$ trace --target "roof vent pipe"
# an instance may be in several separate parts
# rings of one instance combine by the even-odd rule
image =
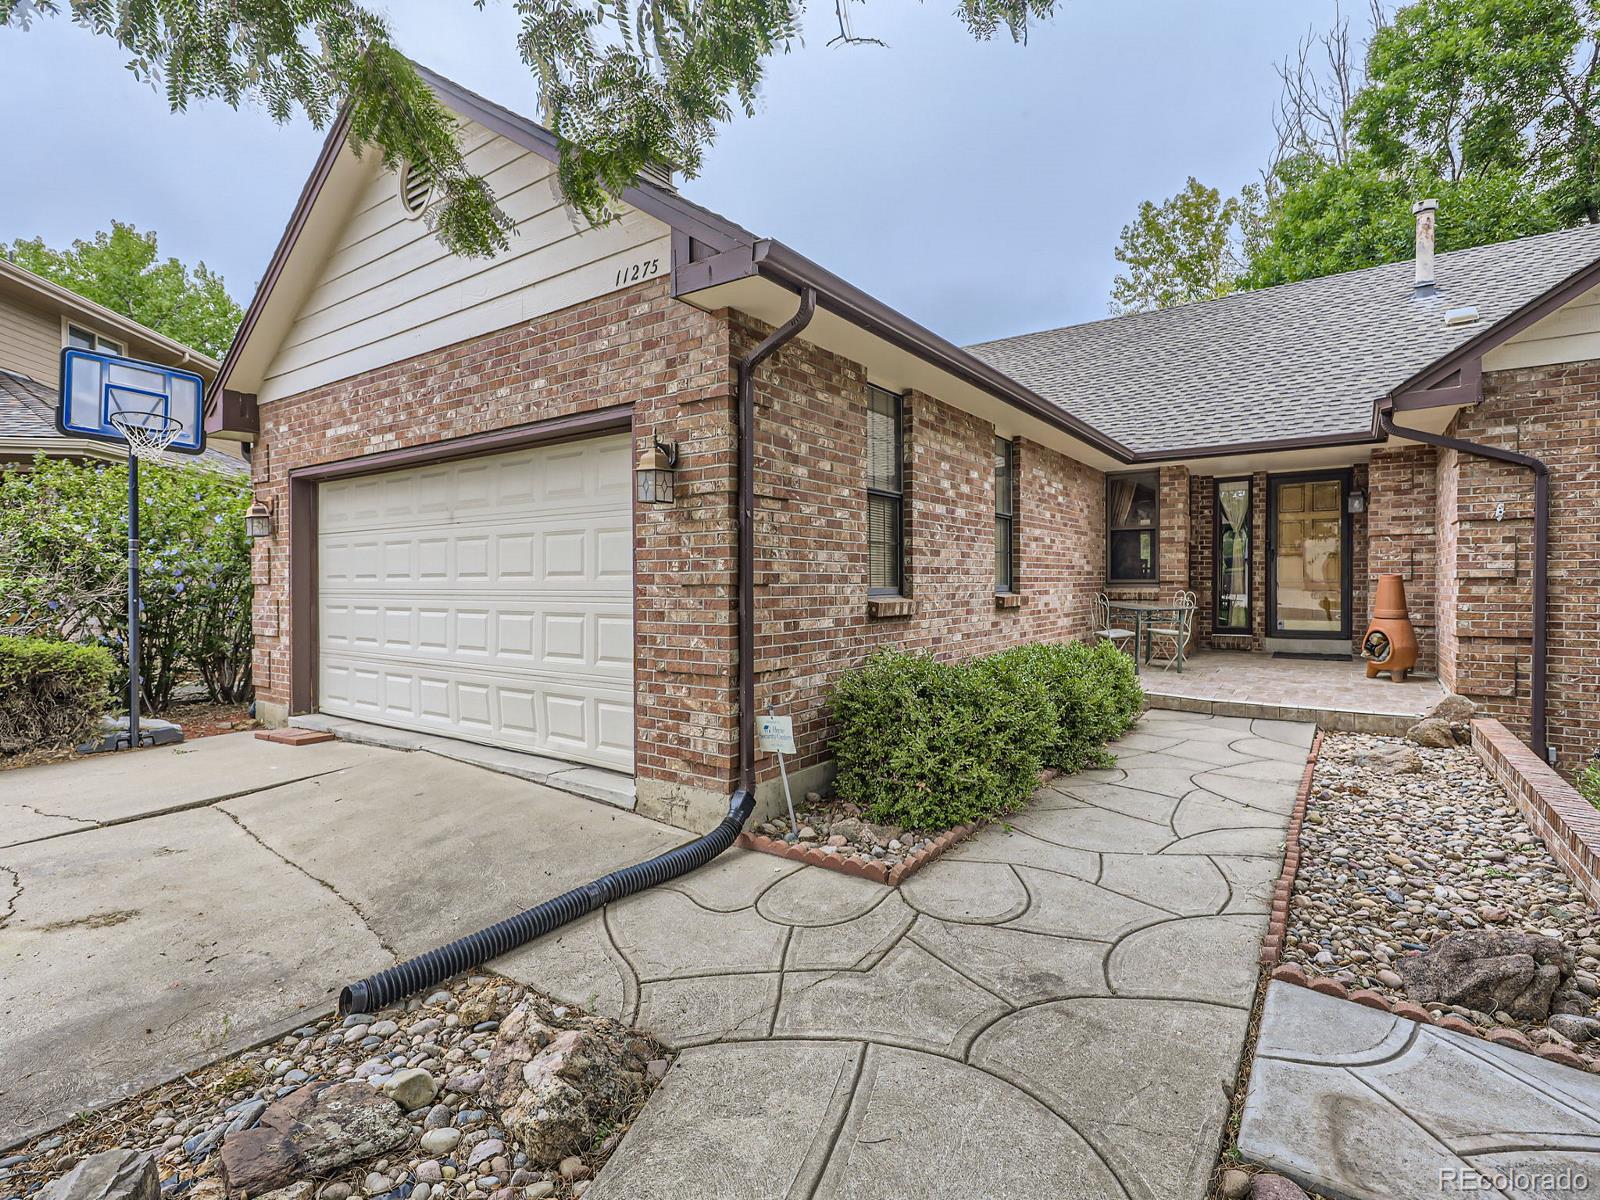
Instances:
[[[1438,205],[1437,199],[1424,199],[1413,204],[1413,213],[1416,219],[1415,248],[1415,279],[1414,288],[1418,291],[1435,287],[1435,216]]]

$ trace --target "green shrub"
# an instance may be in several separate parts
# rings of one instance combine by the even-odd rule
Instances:
[[[837,772],[835,787],[838,796],[861,806],[870,820],[921,829],[938,829],[986,818],[1020,804],[1034,790],[1042,764],[1041,753],[1054,727],[1054,711],[1042,684],[992,659],[960,664],[939,662],[927,655],[882,650],[839,680],[830,700],[837,731],[832,745]]]
[[[1574,781],[1581,795],[1593,806],[1600,810],[1600,756],[1592,759],[1576,774]]]
[[[1038,643],[1015,647],[996,656],[1014,671],[1037,680],[1044,687],[1056,711],[1056,726],[1043,754],[1044,765],[1070,774],[1092,766],[1109,765],[1110,760],[1103,745],[1121,735],[1138,716],[1145,700],[1130,658],[1108,642],[1100,642]]]
[[[24,750],[73,748],[95,732],[110,695],[110,685],[115,669],[111,654],[105,648],[27,638],[0,637],[0,753],[14,753]]]
[[[206,467],[147,464],[141,471],[141,622],[140,673],[146,709],[164,711],[180,678],[197,675],[213,701],[234,702],[250,697],[251,595],[250,549],[242,521],[251,496],[245,479]],[[0,628],[12,634],[64,641],[97,641],[111,651],[117,666],[116,695],[127,695],[126,629],[127,477],[124,466],[40,458],[25,469],[0,469]]]

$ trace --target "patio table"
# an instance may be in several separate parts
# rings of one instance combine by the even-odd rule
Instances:
[[[1139,669],[1140,656],[1139,649],[1142,641],[1144,651],[1144,661],[1148,664],[1153,648],[1153,638],[1151,632],[1155,617],[1162,614],[1178,614],[1183,607],[1181,603],[1157,601],[1109,600],[1109,607],[1112,612],[1121,612],[1133,615],[1135,628],[1134,647],[1134,658],[1136,673]],[[1180,674],[1183,670],[1183,653],[1185,648],[1180,645],[1176,665]]]

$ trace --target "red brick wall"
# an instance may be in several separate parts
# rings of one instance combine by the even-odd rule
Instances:
[[[1436,461],[1436,526],[1437,530],[1435,624],[1436,652],[1436,670],[1440,683],[1449,691],[1456,692],[1456,667],[1458,648],[1456,620],[1458,577],[1457,572],[1457,497],[1459,481],[1458,455],[1452,450],[1439,450]]]
[[[1090,602],[1104,578],[1104,480],[1102,474],[1031,442],[1018,449],[1015,568],[1021,608],[997,609],[994,597],[994,428],[987,422],[914,391],[905,397],[906,591],[912,612],[897,617],[869,617],[865,488],[866,378],[858,364],[797,341],[763,368],[758,390],[758,711],[774,706],[793,717],[799,753],[788,767],[800,770],[827,760],[827,694],[835,678],[881,646],[921,650],[951,659],[970,657],[1023,641],[1076,638],[1090,627]],[[763,759],[758,770],[763,779],[776,776],[776,760]],[[740,330],[739,345],[752,344],[759,332]]]
[[[670,507],[641,506],[635,513],[636,751],[639,774],[715,787],[733,779],[736,720],[731,685],[736,656],[733,611],[733,381],[727,321],[671,299],[664,282],[657,281],[261,407],[262,432],[253,457],[255,492],[277,512],[275,535],[255,545],[256,621],[255,679],[262,700],[289,703],[290,636],[287,475],[289,468],[335,461],[632,402],[635,444],[642,448],[653,434],[681,444],[676,503]]]
[[[254,465],[256,493],[278,512],[275,535],[256,544],[256,672],[261,700],[286,706],[290,697],[287,471],[631,402],[637,448],[656,435],[681,445],[674,505],[635,508],[636,768],[640,778],[724,791],[736,773],[735,467],[733,358],[763,333],[674,301],[661,281],[264,406]],[[994,600],[993,427],[919,393],[906,397],[907,590],[914,610],[904,617],[868,617],[864,438],[866,382],[861,366],[797,341],[764,365],[757,389],[757,667],[759,709],[775,704],[794,717],[801,753],[788,765],[797,770],[826,760],[825,695],[834,678],[879,646],[896,645],[961,658],[1025,640],[1078,637],[1090,627],[1090,596],[1104,585],[1104,482],[1102,474],[1030,442],[1019,445],[1016,573],[1023,606],[1001,610]],[[775,759],[762,759],[762,778],[776,776]]]
[[[1600,361],[1486,373],[1483,403],[1460,414],[1449,431],[1455,436],[1521,451],[1542,459],[1550,468],[1549,673],[1548,702],[1550,736],[1564,769],[1573,769],[1600,745],[1600,621],[1600,521]],[[1523,739],[1529,735],[1532,616],[1533,488],[1529,470],[1467,454],[1441,455],[1441,506],[1447,503],[1448,474],[1454,473],[1454,534],[1453,555],[1456,595],[1453,611],[1455,688],[1481,703]],[[1448,610],[1441,605],[1441,630]]]
[[[1436,609],[1438,501],[1437,452],[1431,447],[1375,448],[1368,467],[1368,536],[1369,572],[1374,581],[1379,573],[1401,574],[1406,593],[1407,607],[1419,644],[1419,669],[1432,672],[1436,667]],[[1359,638],[1371,613],[1369,608],[1355,630]]]

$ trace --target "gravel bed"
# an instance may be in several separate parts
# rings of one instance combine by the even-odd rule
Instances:
[[[808,849],[816,849],[826,855],[895,867],[931,843],[940,831],[908,831],[899,826],[874,824],[866,820],[857,805],[834,799],[827,799],[816,793],[808,793],[804,801],[796,806],[798,839],[786,816],[756,826],[756,832]]]
[[[436,1100],[407,1114],[413,1128],[410,1141],[376,1159],[355,1163],[315,1182],[319,1200],[374,1197],[392,1200],[527,1200],[581,1197],[643,1103],[614,1128],[603,1130],[586,1152],[562,1162],[562,1170],[536,1169],[475,1098],[501,1016],[525,997],[545,1025],[603,1033],[619,1025],[552,1001],[502,977],[482,974],[458,978],[425,997],[377,1014],[324,1018],[263,1046],[248,1050],[74,1121],[13,1150],[0,1153],[0,1200],[28,1197],[89,1154],[120,1147],[154,1153],[165,1199],[221,1200],[224,1191],[217,1170],[222,1139],[232,1129],[251,1127],[270,1102],[285,1097],[307,1082],[365,1080],[377,1089],[397,1071],[418,1066],[441,1082]],[[649,1064],[647,1089],[667,1071],[667,1051]]]
[[[1408,999],[1395,962],[1450,933],[1482,929],[1512,929],[1559,939],[1575,964],[1575,983],[1590,1000],[1589,1016],[1599,1016],[1600,917],[1530,830],[1506,794],[1470,748],[1424,749],[1397,738],[1350,734],[1324,734],[1301,837],[1302,854],[1289,914],[1282,959],[1356,987],[1369,988],[1396,999]],[[1510,1015],[1432,1004],[1434,1013],[1454,1013],[1481,1027],[1500,1025],[1520,1029],[1533,1041],[1572,1044],[1554,1029],[1513,1019]]]

